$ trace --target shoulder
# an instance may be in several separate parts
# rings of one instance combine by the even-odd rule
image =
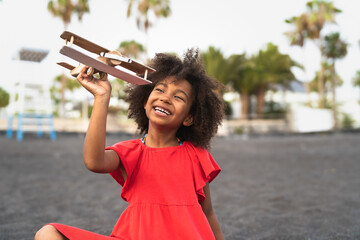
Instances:
[[[138,155],[142,150],[142,144],[140,139],[133,139],[131,140],[119,142],[111,146],[106,147],[106,150],[111,150],[115,151],[119,156],[121,160],[124,156],[132,155],[130,156]]]
[[[206,198],[203,188],[205,187],[207,182],[212,182],[217,176],[220,173],[221,169],[207,149],[201,147],[195,146],[191,143],[187,142],[187,147],[191,156],[193,164],[194,179],[195,183],[196,191],[198,198],[200,202],[205,200]]]
[[[116,143],[113,145],[109,147],[110,149],[110,147],[115,148],[137,148],[142,146],[140,145],[142,145],[140,140],[138,139],[131,139],[133,140],[129,140]]]
[[[201,158],[202,157],[208,157],[210,155],[211,157],[211,155],[208,151],[208,150],[202,147],[194,145],[193,143],[186,141],[185,140],[184,145],[187,146],[185,147],[191,151],[189,152],[191,152],[197,156]]]

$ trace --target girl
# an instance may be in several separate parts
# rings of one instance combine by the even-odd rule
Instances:
[[[157,54],[152,65],[157,71],[150,75],[151,84],[128,88],[129,117],[134,119],[144,136],[140,139],[121,142],[105,148],[106,126],[106,119],[111,90],[109,81],[100,81],[86,74],[87,67],[83,68],[77,79],[84,87],[94,95],[94,105],[84,145],[84,163],[89,170],[98,173],[109,173],[122,186],[121,197],[130,204],[121,215],[110,237],[97,234],[73,227],[55,223],[48,224],[37,232],[34,239],[69,239],[73,240],[87,239],[127,239],[223,239],[221,228],[212,208],[209,184],[220,172],[220,168],[208,152],[211,138],[215,135],[223,117],[223,103],[216,91],[221,85],[206,74],[199,60],[198,50],[189,49],[182,60],[174,56],[165,54]]]

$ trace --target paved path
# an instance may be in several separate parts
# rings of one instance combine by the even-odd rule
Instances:
[[[245,139],[241,137],[216,138],[211,152],[223,170],[219,176],[211,185],[212,199],[215,210],[227,240],[243,239],[360,239],[360,134],[350,134],[273,137],[260,137]],[[113,226],[126,205],[119,196],[121,188],[107,175],[90,173],[83,165],[81,153],[84,135],[80,134],[58,134],[58,138],[55,142],[26,135],[23,142],[18,142],[14,139],[6,139],[2,131],[0,138],[0,240],[23,240],[33,239],[34,232],[47,222],[59,222],[104,234],[110,234]],[[108,145],[134,136],[110,135],[108,139]]]

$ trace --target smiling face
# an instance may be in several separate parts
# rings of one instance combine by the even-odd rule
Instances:
[[[176,82],[174,77],[169,77],[156,84],[156,85],[150,94],[148,99],[144,106],[149,122],[150,126],[154,124],[159,127],[172,129],[177,130],[181,125],[188,126],[192,125],[193,118],[189,112],[191,108],[193,99],[192,94],[192,88],[189,82],[185,80],[177,80]]]

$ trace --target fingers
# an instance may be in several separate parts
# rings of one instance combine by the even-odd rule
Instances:
[[[99,75],[99,77],[100,75],[99,80],[106,81],[108,76],[108,74],[103,72],[100,72]]]
[[[107,73],[101,72],[99,72],[99,78],[97,78],[93,76],[94,72],[94,68],[86,66],[82,66],[82,68],[78,70],[77,79],[79,81],[87,80],[88,81],[99,80],[106,81],[108,76]]]
[[[95,79],[94,78],[92,74],[88,74],[89,67],[87,66],[83,66],[80,70],[76,78],[77,78],[77,80],[81,82],[85,80],[87,81],[91,81]]]

